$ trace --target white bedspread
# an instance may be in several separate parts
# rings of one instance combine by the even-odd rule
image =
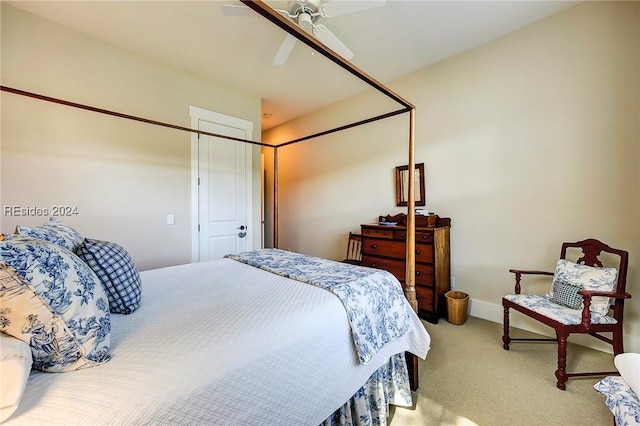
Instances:
[[[143,294],[141,307],[131,315],[112,315],[112,360],[105,365],[67,373],[32,373],[19,409],[2,425],[121,425],[142,424],[317,425],[347,400],[389,356],[406,350],[425,358],[431,340],[416,315],[411,315],[412,331],[398,340],[386,345],[367,366],[358,362],[344,308],[334,295],[316,287],[295,281],[228,259],[223,259],[142,272]]]

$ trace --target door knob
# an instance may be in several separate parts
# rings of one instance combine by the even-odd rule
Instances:
[[[242,224],[241,226],[236,229],[244,230],[245,228],[244,224],[243,226]]]

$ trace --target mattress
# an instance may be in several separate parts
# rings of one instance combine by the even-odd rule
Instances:
[[[112,359],[104,365],[66,373],[32,372],[19,407],[3,425],[95,425],[182,424],[251,425],[280,424],[317,425],[348,400],[391,355],[408,350],[424,359],[430,346],[429,336],[417,317],[411,310],[409,332],[382,347],[366,365],[359,361],[345,310],[338,298],[326,290],[278,275],[229,259],[221,259],[142,272],[142,302],[140,308],[130,315],[112,314]]]

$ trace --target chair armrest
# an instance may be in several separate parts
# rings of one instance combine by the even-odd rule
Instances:
[[[597,291],[585,290],[584,289],[576,292],[584,298],[583,306],[582,317],[581,325],[588,331],[590,327],[591,323],[591,311],[590,313],[591,298],[595,296],[602,296],[614,298],[619,299],[627,299],[632,297],[629,293],[621,293],[601,291]]]
[[[544,275],[553,276],[554,274],[555,273],[546,271],[530,270],[525,270],[509,269],[509,272],[517,274],[526,275]]]
[[[509,273],[510,272],[515,274],[515,294],[521,294],[521,275],[538,275],[553,276],[554,274],[553,272],[534,270],[527,270],[509,269]]]
[[[628,299],[632,297],[630,293],[617,293],[613,292],[597,291],[585,290],[584,289],[577,292],[584,297],[590,298],[594,296],[602,296],[614,298],[619,299]]]

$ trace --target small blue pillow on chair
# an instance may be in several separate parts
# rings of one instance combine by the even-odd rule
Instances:
[[[585,287],[582,285],[575,285],[562,280],[556,280],[553,284],[553,293],[551,299],[552,302],[574,309],[582,309],[583,305],[583,297],[577,293]]]

